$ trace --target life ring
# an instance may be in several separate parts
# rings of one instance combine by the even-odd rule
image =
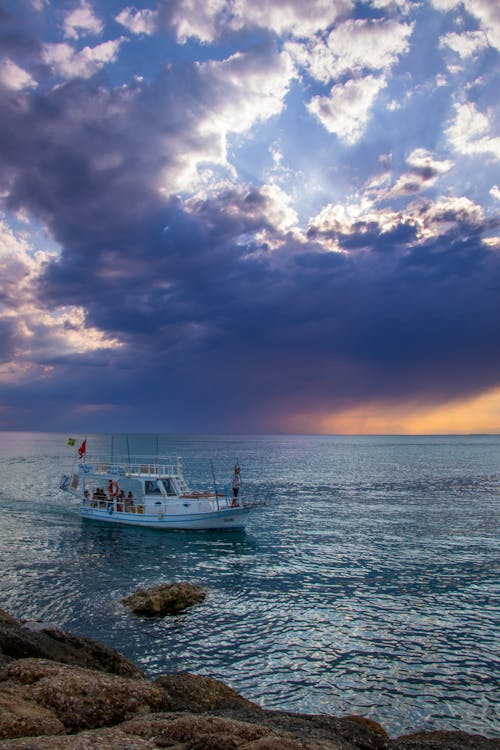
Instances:
[[[118,483],[114,480],[110,480],[108,487],[108,492],[111,498],[112,497],[116,497],[119,491],[119,487]]]

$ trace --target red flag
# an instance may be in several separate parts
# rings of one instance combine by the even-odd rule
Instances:
[[[82,459],[86,452],[86,439],[84,439],[81,445],[78,450],[79,458]]]

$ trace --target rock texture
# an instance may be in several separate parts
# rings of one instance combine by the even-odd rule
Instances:
[[[113,725],[130,718],[135,714],[161,710],[164,706],[164,692],[144,679],[128,678],[46,660],[32,659],[21,659],[10,664],[0,672],[0,679],[25,687],[24,698],[51,711],[63,725],[67,732],[76,732],[81,730]]]
[[[49,710],[26,699],[23,690],[15,684],[5,682],[0,684],[0,738],[13,738],[26,736],[49,735],[65,734],[65,728],[62,722]]]
[[[159,677],[153,683],[164,691],[165,695],[166,705],[169,711],[188,711],[196,713],[221,709],[239,709],[260,710],[259,706],[244,698],[231,688],[220,681],[213,678],[202,676],[197,676],[187,672]]]
[[[336,717],[264,710],[216,679],[187,673],[162,676],[151,683],[132,665],[110,649],[94,642],[64,633],[56,626],[23,628],[21,623],[0,610],[0,656],[6,663],[0,670],[0,750],[158,750],[163,747],[172,750],[500,750],[500,739],[490,739],[457,731],[420,732],[391,740],[377,722],[361,716]],[[34,651],[45,654],[42,659],[26,653]],[[51,658],[48,653],[57,654],[61,659]]]
[[[0,666],[14,659],[29,658],[41,658],[103,671],[124,676],[142,678],[143,674],[137,667],[113,649],[90,639],[68,634],[52,625],[45,629],[41,628],[35,630],[32,622],[24,624],[0,609]]]
[[[390,742],[388,746],[389,750],[491,750],[500,748],[500,739],[488,739],[478,735],[472,735],[459,731],[434,731],[432,732],[422,732],[404,736]]]
[[[190,607],[203,601],[206,595],[203,588],[187,582],[180,582],[176,583],[165,583],[149,589],[140,589],[122,601],[136,614],[149,617],[178,614]]]

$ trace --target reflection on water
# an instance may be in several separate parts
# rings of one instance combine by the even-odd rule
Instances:
[[[236,456],[241,462],[246,493],[269,501],[252,519],[246,532],[168,532],[112,526],[80,519],[74,500],[56,489],[60,475],[72,460],[63,435],[0,434],[0,509],[1,606],[19,617],[49,619],[71,631],[101,640],[123,652],[151,676],[183,670],[216,676],[265,707],[334,714],[359,713],[379,719],[393,735],[418,728],[456,728],[493,735],[499,730],[496,662],[498,571],[499,438],[317,438],[311,437],[161,438],[171,457],[182,455],[187,474],[194,484],[209,480],[211,459],[221,482],[228,480]],[[207,587],[207,601],[180,616],[156,620],[140,620],[126,611],[120,600],[136,588],[174,580],[188,580]],[[136,443],[150,448],[155,438],[135,436]]]

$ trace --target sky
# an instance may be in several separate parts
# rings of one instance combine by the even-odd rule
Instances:
[[[500,432],[500,4],[492,0],[149,0],[130,5],[122,0],[0,0],[0,429],[97,432],[436,434]]]

